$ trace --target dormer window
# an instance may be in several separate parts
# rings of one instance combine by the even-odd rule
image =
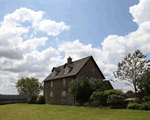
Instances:
[[[53,77],[57,75],[60,71],[62,69],[54,67],[53,66],[52,73],[53,74],[52,77]]]
[[[65,73],[63,74],[66,74],[70,72],[71,71],[71,67],[69,67],[66,65],[65,69]]]
[[[53,71],[53,77],[57,75],[58,71],[54,70]]]

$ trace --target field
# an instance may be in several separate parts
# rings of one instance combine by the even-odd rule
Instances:
[[[95,108],[97,109],[82,107],[67,106],[51,105],[45,105],[29,104],[25,104],[21,103],[19,104],[14,104],[0,105],[0,120],[150,120],[150,111],[131,110],[123,109],[101,109]]]

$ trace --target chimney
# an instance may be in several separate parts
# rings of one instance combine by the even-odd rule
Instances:
[[[70,63],[68,64],[72,63],[72,58],[69,56],[68,60],[67,58],[67,63]]]

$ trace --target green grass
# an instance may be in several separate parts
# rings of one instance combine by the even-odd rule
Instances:
[[[101,109],[95,109],[83,107],[66,106],[52,105],[47,105],[29,104],[25,104],[21,103],[19,104],[13,104],[1,105],[0,108],[0,120],[150,120],[150,111],[133,110],[123,109],[105,109],[107,110]]]

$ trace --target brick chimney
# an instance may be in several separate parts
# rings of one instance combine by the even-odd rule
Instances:
[[[72,58],[69,56],[68,60],[67,58],[67,63],[70,63],[68,64],[72,63]]]

